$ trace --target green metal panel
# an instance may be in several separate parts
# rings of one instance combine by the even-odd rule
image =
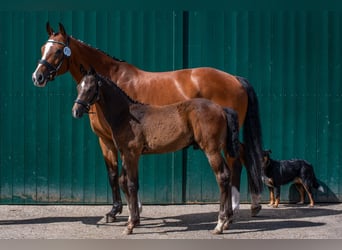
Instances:
[[[111,192],[108,186],[106,171],[96,136],[91,130],[88,119],[74,120],[71,115],[71,109],[76,93],[75,84],[70,74],[62,75],[42,89],[35,88],[31,81],[31,75],[40,56],[40,47],[46,40],[45,24],[48,19],[57,30],[57,23],[62,21],[68,33],[112,55],[125,60],[145,70],[154,71],[164,71],[188,67],[209,66],[248,78],[258,94],[260,107],[264,146],[273,150],[274,159],[304,158],[313,163],[316,175],[328,192],[314,194],[319,201],[336,201],[342,199],[341,134],[342,117],[339,108],[342,104],[341,69],[342,62],[341,39],[341,11],[276,10],[257,9],[252,11],[243,8],[189,11],[177,10],[109,10],[112,4],[105,10],[19,11],[15,10],[1,11],[0,16],[0,101],[0,199],[1,204],[22,203],[106,203],[111,201]],[[218,188],[213,174],[203,153],[190,148],[171,154],[143,156],[140,161],[140,194],[144,203],[174,203],[200,201],[211,202],[218,200]],[[243,171],[241,189],[242,201],[249,201],[246,175]],[[282,189],[282,200],[287,200],[293,195],[289,185]],[[268,196],[266,191],[262,199],[267,200]]]
[[[76,93],[76,86],[69,73],[59,77],[42,90],[34,87],[31,81],[31,75],[40,56],[40,47],[47,38],[45,24],[48,19],[57,29],[58,22],[62,22],[66,28],[67,32],[91,45],[119,58],[123,58],[141,68],[152,71],[171,70],[182,67],[182,28],[182,14],[174,11],[112,11],[60,11],[18,12],[1,12],[1,76],[3,84],[1,84],[1,164],[0,172],[1,203],[104,203],[111,202],[111,192],[108,186],[106,170],[98,144],[97,138],[90,129],[88,118],[76,120],[71,117],[71,109]],[[154,156],[143,156],[140,165],[141,199],[146,203],[159,201],[159,203],[172,202],[182,202],[182,151],[177,153]]]
[[[341,101],[341,50],[340,46],[341,32],[341,12],[307,11],[189,11],[189,52],[188,57],[189,67],[204,66],[212,66],[237,75],[247,77],[257,92],[259,99],[263,132],[264,147],[272,149],[274,159],[305,158],[313,164],[317,176],[328,192],[315,194],[317,201],[336,201],[341,198],[341,153],[339,149],[341,142],[341,133],[339,128],[342,117],[338,107]],[[216,185],[214,178],[210,177],[209,165],[201,167],[192,183],[189,177],[187,181],[187,199],[194,200],[218,199],[218,194],[213,190]],[[189,150],[187,161],[188,176],[195,172],[200,164],[206,164],[206,160],[197,152]],[[248,201],[247,178],[243,172],[241,187],[243,201]],[[282,200],[290,200],[293,194],[289,190],[289,185],[282,190]],[[264,192],[263,199],[268,200],[267,192]],[[194,185],[200,183],[198,187]]]

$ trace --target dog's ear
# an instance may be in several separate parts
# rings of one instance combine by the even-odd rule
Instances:
[[[264,155],[267,156],[265,155],[269,156],[272,152],[269,148],[268,150],[264,150]]]

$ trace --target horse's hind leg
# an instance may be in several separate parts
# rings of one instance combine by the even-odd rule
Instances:
[[[111,210],[111,211],[106,214],[106,223],[115,221],[116,217],[115,217],[117,213],[121,214],[122,210],[122,203],[119,186],[118,179],[118,153],[112,141],[101,138],[99,138],[99,141],[102,152],[105,162],[107,169],[108,177],[110,185],[112,192],[113,206]]]

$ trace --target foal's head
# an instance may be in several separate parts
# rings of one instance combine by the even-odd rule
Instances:
[[[92,105],[98,101],[99,99],[99,87],[101,86],[102,82],[100,78],[92,68],[91,68],[87,73],[81,65],[81,72],[83,75],[81,82],[77,85],[77,89],[78,95],[75,101],[74,105],[72,109],[72,113],[75,118],[80,118],[82,117],[84,113],[89,113],[90,107]]]

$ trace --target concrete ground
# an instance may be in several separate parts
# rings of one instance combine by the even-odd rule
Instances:
[[[286,204],[281,204],[278,209],[271,208],[263,203],[263,208],[257,217],[251,217],[248,203],[241,205],[239,216],[226,232],[221,235],[214,235],[210,232],[215,228],[218,212],[218,204],[194,205],[170,205],[160,206],[144,205],[141,217],[141,225],[135,228],[132,235],[123,235],[122,231],[124,230],[128,215],[126,205],[122,214],[117,217],[117,221],[113,223],[106,223],[104,216],[110,209],[109,205],[101,206],[55,205],[38,206],[0,205],[0,239],[342,239],[342,203],[332,204],[321,203],[312,208],[305,206]]]

